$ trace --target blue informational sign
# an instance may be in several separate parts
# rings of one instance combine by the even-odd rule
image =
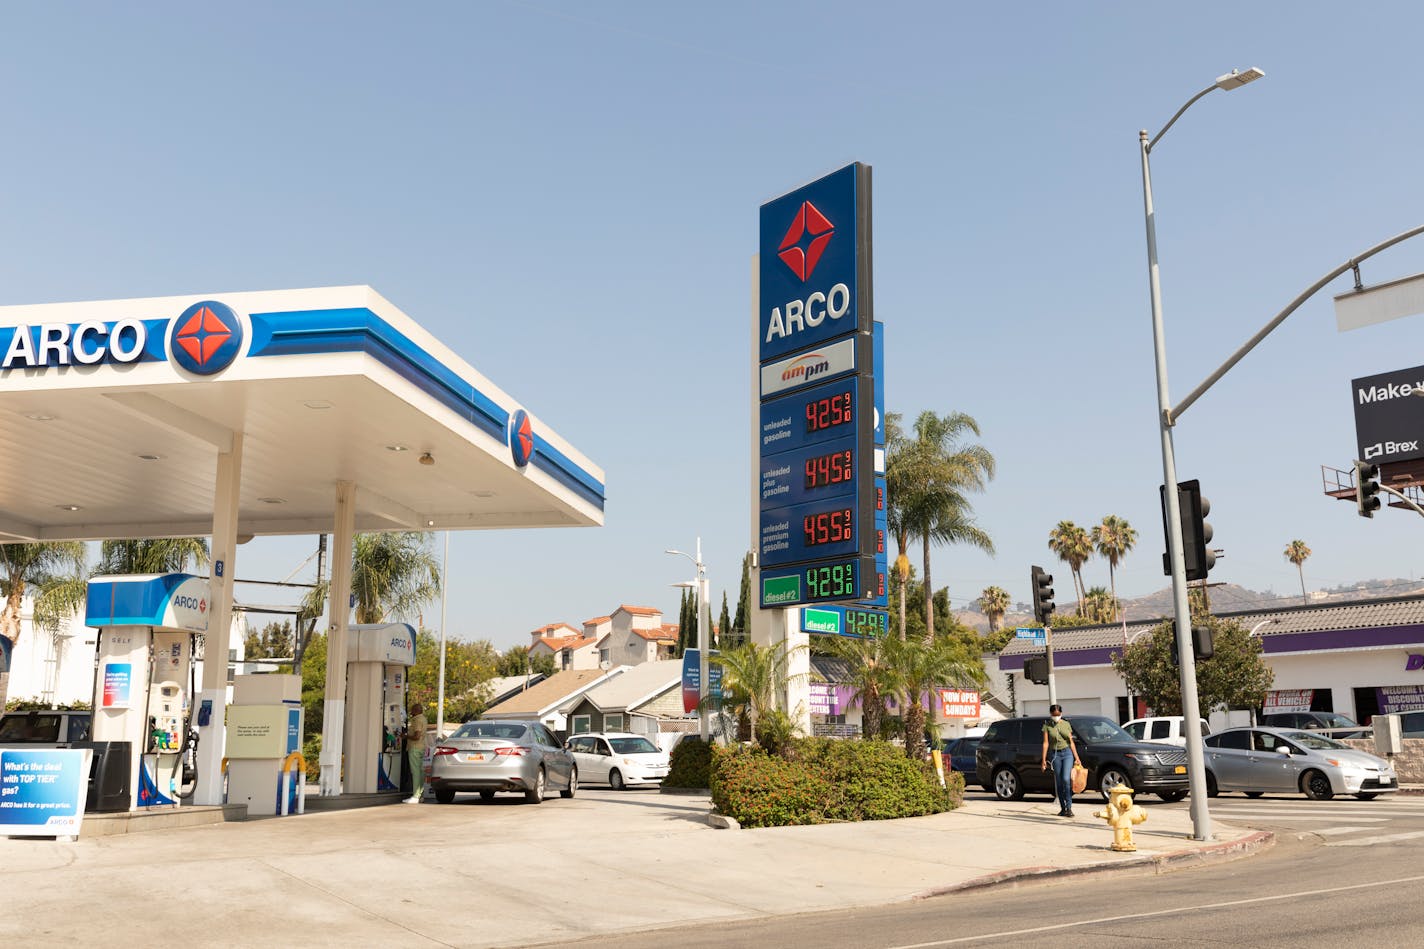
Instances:
[[[885,610],[832,605],[802,607],[800,630],[810,634],[833,635],[855,638],[882,638],[887,634],[889,623],[889,613]]]
[[[761,573],[762,588],[761,607],[791,606],[806,603],[866,600],[872,592],[868,585],[873,583],[875,564],[873,557],[849,556],[826,561],[762,568]]]
[[[864,377],[853,376],[766,400],[760,406],[760,450],[763,458],[845,437],[857,431],[857,422],[862,411],[872,411],[869,380]]]
[[[85,749],[32,749],[0,748],[0,836],[78,836],[82,821],[92,751]]]
[[[830,558],[859,553],[862,534],[873,529],[873,524],[865,523],[853,497],[839,500],[817,501],[785,507],[762,510],[760,516],[760,563],[764,566],[775,566]]]
[[[869,242],[870,168],[857,162],[763,205],[760,211],[760,259],[759,358],[762,362],[856,332],[869,332],[871,323],[870,252]]]
[[[1015,638],[1018,639],[1031,641],[1042,644],[1046,642],[1046,630],[1042,627],[1018,627],[1015,631]]]

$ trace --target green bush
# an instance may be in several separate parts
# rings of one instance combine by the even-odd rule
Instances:
[[[947,775],[948,786],[942,789],[931,765],[907,758],[902,750],[885,742],[815,738],[792,741],[782,757],[775,757],[754,749],[713,749],[711,772],[712,801],[717,811],[748,828],[897,818],[938,813],[956,808],[963,802],[963,778],[957,774]]]
[[[683,788],[709,788],[709,767],[711,759],[711,746],[696,735],[688,735],[680,740],[675,746],[670,757],[670,770],[663,782],[663,786]]]

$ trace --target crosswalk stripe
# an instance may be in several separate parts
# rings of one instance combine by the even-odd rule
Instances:
[[[1334,827],[1322,828],[1314,831],[1315,834],[1323,836],[1334,836],[1375,829],[1375,828],[1356,826],[1338,826]]]
[[[1327,815],[1319,815],[1310,817],[1300,816],[1289,816],[1265,813],[1263,814],[1237,814],[1233,815],[1217,814],[1223,819],[1254,820],[1258,821],[1299,822],[1326,822],[1340,818]],[[1348,820],[1372,823],[1386,823],[1390,820],[1384,817],[1372,818],[1360,817],[1351,815]]]
[[[1416,831],[1403,833],[1377,836],[1338,841],[1327,842],[1325,846],[1335,847],[1346,846],[1368,846],[1414,839],[1424,837],[1424,831]]]

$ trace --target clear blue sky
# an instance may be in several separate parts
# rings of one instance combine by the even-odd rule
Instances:
[[[689,563],[662,553],[702,539],[714,590],[735,599],[740,557],[749,546],[749,277],[759,203],[855,159],[875,168],[876,314],[887,326],[887,401],[892,412],[965,411],[977,418],[1001,471],[976,508],[999,553],[940,550],[933,578],[961,605],[991,582],[1026,600],[1028,565],[1051,562],[1045,535],[1058,520],[1123,515],[1141,532],[1117,579],[1126,596],[1162,588],[1158,442],[1136,130],[1159,128],[1187,98],[1233,67],[1262,66],[1265,80],[1201,100],[1153,153],[1172,395],[1180,397],[1317,276],[1381,239],[1422,223],[1419,37],[1424,17],[1416,4],[1242,3],[1155,4],[531,3],[24,4],[7,7],[0,56],[0,302],[19,303],[369,283],[587,453],[608,475],[607,526],[595,530],[455,534],[452,545],[449,632],[511,645],[548,621],[578,622],[626,602],[662,606],[673,620]],[[1350,378],[1424,363],[1420,318],[1339,335],[1328,294],[1322,292],[1184,417],[1177,438],[1180,476],[1200,478],[1214,506],[1215,545],[1228,551],[1212,578],[1288,593],[1298,582],[1281,549],[1295,537],[1314,548],[1305,576],[1311,587],[1424,572],[1415,515],[1389,510],[1369,522],[1322,494],[1320,464],[1347,466],[1354,450]],[[279,579],[302,561],[314,539],[257,540],[240,551],[239,576]],[[1365,267],[1367,283],[1424,270],[1424,239],[1386,253]],[[1087,582],[1107,584],[1106,564],[1092,561]]]

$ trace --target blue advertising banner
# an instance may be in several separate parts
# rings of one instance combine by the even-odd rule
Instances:
[[[0,836],[78,836],[82,821],[92,752],[87,749],[24,749],[0,748]]]
[[[871,322],[869,209],[870,205],[870,168],[857,162],[769,202],[760,208],[760,267],[759,358],[762,362],[858,331],[869,332]]]

